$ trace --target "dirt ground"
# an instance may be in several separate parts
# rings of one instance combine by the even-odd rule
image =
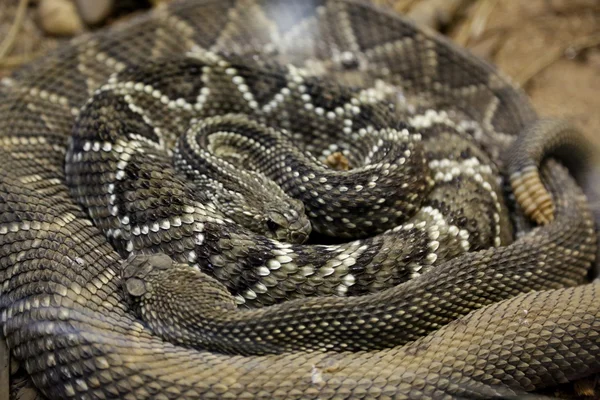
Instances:
[[[446,34],[454,41],[495,64],[506,74],[527,91],[540,115],[567,118],[582,129],[589,138],[600,146],[600,0],[370,0],[376,3],[393,8],[397,11]],[[0,0],[0,77],[9,73],[12,69],[57,45],[62,39],[47,36],[39,27],[42,19],[48,17],[48,12],[42,16],[36,7],[43,0],[32,0],[23,14],[19,28],[8,49],[4,48],[7,43],[1,38],[12,37],[10,32],[18,13],[18,0]],[[595,389],[597,378],[592,378],[545,393],[563,397],[600,398],[600,389]],[[127,0],[131,5],[136,0]],[[156,0],[145,4],[160,2]]]

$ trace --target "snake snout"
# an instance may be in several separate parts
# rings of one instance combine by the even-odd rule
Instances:
[[[124,288],[127,294],[136,297],[141,296],[149,290],[147,282],[148,277],[156,275],[162,271],[170,268],[174,261],[168,256],[164,254],[154,254],[150,255],[132,254],[128,259],[124,261],[123,266],[122,276],[124,280]]]
[[[308,239],[312,231],[312,227],[309,221],[307,219],[304,224],[299,224],[298,228],[290,231],[291,243],[305,243]]]
[[[269,210],[266,215],[266,225],[273,238],[284,242],[302,244],[307,240],[312,230],[310,222],[304,212],[304,207],[300,201],[292,203],[294,208],[284,209],[285,210],[275,209]]]

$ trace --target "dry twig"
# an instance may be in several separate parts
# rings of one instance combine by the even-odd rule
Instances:
[[[19,2],[14,21],[10,28],[8,33],[0,45],[0,60],[2,59],[11,51],[16,39],[18,33],[22,26],[26,13],[26,11],[28,6],[29,0],[19,0]]]
[[[483,33],[489,17],[497,4],[497,0],[481,0],[476,3],[476,7],[472,15],[466,23],[462,27],[454,39],[459,45],[466,47],[471,39],[480,37],[479,36]]]
[[[514,78],[517,83],[522,86],[526,85],[537,75],[542,71],[567,55],[575,55],[586,49],[600,46],[600,33],[582,37],[572,42],[559,47],[554,48],[538,58],[535,63],[531,63],[518,74]]]

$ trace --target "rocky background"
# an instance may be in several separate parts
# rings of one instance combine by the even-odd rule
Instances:
[[[600,145],[600,0],[370,0],[376,3],[389,7],[449,36],[452,40],[495,64],[527,91],[540,115],[567,118],[582,129],[596,144]],[[11,70],[55,47],[61,42],[79,34],[121,21],[147,9],[158,6],[169,0],[0,0],[0,77],[9,74]],[[562,398],[600,398],[600,385],[597,385],[598,376],[546,391],[545,394]]]

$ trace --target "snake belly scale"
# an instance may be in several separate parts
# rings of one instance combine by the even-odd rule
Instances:
[[[568,381],[600,371],[598,285],[585,282],[596,253],[594,221],[583,193],[559,162],[546,157],[565,143],[581,144],[575,131],[559,123],[539,121],[523,94],[491,66],[391,13],[360,1],[180,1],[112,29],[84,36],[0,81],[0,150],[4,163],[0,170],[0,319],[10,352],[42,394],[50,398],[429,398],[508,396]],[[308,244],[310,229],[324,236],[341,236],[344,243]],[[346,165],[338,168],[327,161],[336,158]]]

